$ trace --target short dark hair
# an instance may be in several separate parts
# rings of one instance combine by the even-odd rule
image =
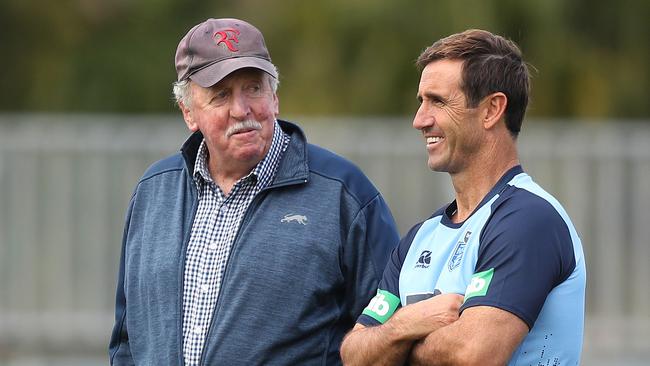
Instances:
[[[519,47],[512,41],[484,30],[470,29],[439,40],[423,51],[416,61],[417,68],[421,71],[430,63],[442,59],[463,60],[461,75],[461,88],[467,99],[467,107],[476,107],[485,96],[495,92],[503,92],[507,98],[507,104],[505,114],[505,122],[508,129],[515,138],[519,133],[528,103],[530,88],[530,76],[527,65],[523,60]]]

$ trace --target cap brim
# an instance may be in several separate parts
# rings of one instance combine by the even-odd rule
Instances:
[[[199,70],[189,76],[189,79],[201,86],[201,87],[208,88],[214,85],[231,73],[242,68],[257,68],[267,73],[277,79],[278,77],[274,65],[268,61],[264,59],[256,57],[240,57],[236,58],[232,58],[220,61]]]

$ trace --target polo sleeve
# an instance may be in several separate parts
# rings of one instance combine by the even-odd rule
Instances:
[[[460,312],[472,306],[490,306],[500,308],[516,315],[532,328],[550,291],[569,276],[575,267],[575,258],[569,228],[555,208],[547,201],[530,193],[523,193],[524,197],[511,198],[503,202],[498,206],[481,234],[479,252],[474,273],[465,293],[465,300]]]
[[[392,314],[402,306],[400,299],[399,284],[399,278],[402,266],[414,237],[421,225],[422,224],[418,224],[409,231],[405,237],[401,239],[399,244],[392,252],[384,271],[375,296],[371,299],[369,303],[358,318],[356,322],[366,326],[375,326],[385,323],[392,315]]]

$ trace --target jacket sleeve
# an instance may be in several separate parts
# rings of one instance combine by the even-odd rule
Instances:
[[[109,352],[110,364],[115,366],[132,365],[136,365],[131,354],[126,318],[126,302],[127,300],[125,295],[126,245],[134,200],[134,196],[131,200],[127,215],[123,236],[120,262],[117,283],[115,310],[115,321],[109,345]]]
[[[399,234],[393,217],[387,205],[381,196],[378,194],[358,212],[350,228],[343,251],[343,268],[346,284],[346,295],[345,316],[350,318],[352,325],[371,299],[376,293],[378,284],[380,280],[391,253],[399,241]]]

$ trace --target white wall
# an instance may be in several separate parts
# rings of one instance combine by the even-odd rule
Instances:
[[[180,116],[61,115],[0,115],[0,364],[26,364],[19,360],[37,360],[30,364],[54,364],[62,358],[61,364],[81,359],[105,363],[106,346],[112,323],[113,296],[124,212],[135,183],[149,163],[178,150],[187,133]],[[582,237],[588,264],[588,293],[584,364],[642,364],[650,359],[650,239],[650,121],[633,122],[545,121],[526,121],[519,142],[523,166],[539,183],[563,203]],[[407,117],[391,119],[380,118],[348,119],[313,118],[301,120],[309,139],[355,161],[366,173],[386,197],[402,232],[454,197],[447,175],[428,171],[423,142]]]

